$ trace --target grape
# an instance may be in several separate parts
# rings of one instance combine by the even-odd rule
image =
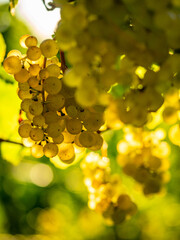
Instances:
[[[47,112],[43,114],[45,119],[45,122],[48,124],[55,122],[57,122],[59,118],[59,116],[55,113],[57,112],[50,111],[48,112]]]
[[[37,76],[39,74],[40,70],[40,66],[37,64],[32,64],[34,65],[30,65],[29,70],[28,68],[29,73],[33,76]]]
[[[90,150],[95,151],[100,150],[103,144],[103,139],[101,135],[96,133],[94,133],[94,138],[95,142],[93,146],[89,148]]]
[[[100,127],[104,124],[103,115],[100,113],[91,113],[88,119],[84,120],[83,123],[85,128],[90,131],[95,131],[99,130]]]
[[[65,101],[65,99],[63,95],[59,94],[55,95],[48,95],[46,101],[46,105],[49,111],[56,111],[61,110],[64,105]]]
[[[29,112],[33,115],[40,115],[41,114],[43,110],[43,106],[41,102],[37,101],[32,101],[32,102],[29,107]]]
[[[42,129],[38,128],[32,128],[29,135],[30,135],[30,138],[35,141],[42,141],[44,137],[44,133]]]
[[[81,132],[81,134],[79,136],[79,140],[80,144],[84,147],[89,148],[95,145],[96,142],[95,137],[93,132],[87,131],[83,131],[85,132]]]
[[[31,125],[27,123],[23,123],[25,124],[20,125],[18,131],[19,135],[23,138],[28,138],[30,134],[31,129]]]
[[[10,50],[12,51],[8,52],[7,57],[14,56],[20,58],[21,58],[22,55],[20,51],[18,50]]]
[[[27,58],[33,61],[34,61],[38,60],[41,56],[41,52],[40,48],[39,48],[35,46],[31,46],[33,47],[29,47],[27,51]]]
[[[82,128],[82,124],[80,120],[78,119],[67,119],[66,122],[66,128],[69,133],[77,135],[75,134],[77,134],[81,132]]]
[[[33,124],[38,127],[43,127],[45,123],[45,117],[42,115],[37,115],[35,116],[34,116],[33,120]]]
[[[23,83],[27,81],[30,76],[29,72],[25,69],[22,68],[19,72],[14,75],[15,80],[19,82],[19,83]]]
[[[19,89],[18,91],[18,95],[21,100],[29,98],[30,100],[32,98],[33,94],[32,92],[31,94],[29,90],[25,91]]]
[[[47,132],[50,137],[55,138],[61,135],[61,133],[64,129],[63,130],[63,126],[62,126],[57,122],[52,122],[54,123],[50,123],[47,128]]]
[[[49,77],[49,73],[46,68],[41,70],[40,69],[39,75],[41,79],[45,79]]]
[[[26,39],[31,35],[27,34],[22,36],[21,37],[19,41],[19,42],[21,46],[21,47],[26,48],[27,48],[26,44],[25,43]]]
[[[61,134],[57,137],[53,138],[53,142],[56,144],[60,144],[64,141],[64,137],[63,134]]]
[[[63,162],[68,164],[73,162],[74,160],[75,154],[73,145],[69,143],[63,143],[58,146],[59,150],[58,157],[59,157],[62,162],[63,160]]]
[[[31,149],[31,153],[33,157],[38,158],[40,158],[44,156],[43,147],[43,146],[38,144],[34,144]]]
[[[28,36],[25,40],[25,44],[27,48],[28,46],[28,48],[33,46],[37,46],[37,38],[33,36]]]
[[[39,79],[38,81],[37,77],[33,76],[34,77],[30,77],[28,80],[28,83],[30,87],[35,88],[39,85]]]
[[[45,57],[50,58],[54,56],[56,56],[56,55],[58,52],[58,47],[55,41],[51,39],[47,39],[45,40],[40,44],[40,48],[42,53]]]
[[[76,136],[70,133],[66,130],[65,129],[62,133],[64,138],[64,143],[72,143],[74,141],[75,137]]]
[[[28,82],[20,83],[18,81],[18,86],[20,90],[24,91],[28,91],[29,90],[29,86]]]
[[[58,77],[59,77],[60,73],[60,67],[56,64],[51,64],[46,67],[48,68],[46,68],[49,73],[49,76]]]
[[[28,99],[23,99],[21,103],[21,109],[26,112],[29,112],[29,106],[31,105],[32,101],[33,100],[26,98]]]
[[[131,201],[130,197],[126,194],[121,194],[118,198],[117,203],[119,208],[123,210],[128,210],[131,206]]]
[[[10,74],[14,74],[18,73],[21,69],[22,65],[21,67],[21,62],[19,58],[15,56],[11,56],[9,57],[8,57],[4,60],[3,65],[4,68],[6,72]]]
[[[49,158],[51,158],[55,157],[58,153],[59,150],[58,149],[57,145],[54,143],[46,143],[46,144],[43,149],[44,153],[45,156]]]
[[[76,118],[78,112],[76,107],[77,106],[71,105],[67,107],[66,110],[67,113],[69,117]]]
[[[54,95],[59,93],[62,87],[62,84],[61,80],[56,77],[48,77],[48,78],[44,80],[44,90],[47,91],[48,94]]]

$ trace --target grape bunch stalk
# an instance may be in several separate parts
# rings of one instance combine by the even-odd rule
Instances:
[[[18,50],[13,50],[8,53],[7,57],[4,61],[3,66],[7,73],[14,75],[14,79],[18,82],[18,95],[21,100],[21,110],[26,117],[26,119],[21,121],[19,127],[18,131],[23,140],[24,145],[31,147],[32,155],[37,158],[40,158],[45,155],[46,157],[51,158],[58,156],[61,161],[68,164],[73,162],[75,158],[75,149],[81,149],[88,148],[92,150],[99,150],[103,143],[103,139],[99,133],[99,129],[104,124],[103,113],[93,108],[84,108],[77,103],[74,97],[74,89],[66,86],[61,79],[63,79],[64,67],[56,56],[59,50],[58,46],[55,40],[51,39],[47,39],[42,42],[39,47],[37,46],[38,42],[36,37],[28,35],[21,36],[20,42],[21,46],[27,48],[27,51],[25,55],[21,54]]]

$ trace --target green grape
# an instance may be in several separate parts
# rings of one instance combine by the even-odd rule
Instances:
[[[65,99],[63,95],[59,94],[55,95],[48,95],[46,101],[46,105],[49,111],[58,111],[62,109],[65,103]]]
[[[67,70],[65,73],[63,80],[64,83],[69,87],[76,87],[80,85],[82,81],[82,78],[78,75],[79,74],[71,70]]]
[[[20,90],[19,88],[18,92],[18,96],[21,100],[29,98],[30,100],[33,96],[33,92],[32,94],[29,90],[23,91],[25,90]]]
[[[30,135],[30,138],[35,141],[42,141],[44,137],[44,133],[42,129],[38,128],[32,128],[29,135]]]
[[[33,76],[34,77],[30,77],[28,80],[28,83],[30,87],[35,88],[39,85],[39,79],[38,81],[37,77]]]
[[[63,161],[65,163],[69,164],[73,162],[75,157],[75,153],[73,145],[69,143],[63,143],[58,146],[59,150],[58,156],[62,162]]]
[[[35,116],[30,113],[31,112],[26,112],[26,116],[28,120],[32,121],[34,117]]]
[[[57,137],[53,138],[53,142],[56,144],[60,144],[64,141],[64,137],[62,133]]]
[[[46,68],[49,73],[49,76],[58,77],[59,77],[61,71],[59,66],[56,64],[51,64],[46,67],[48,68]]]
[[[103,139],[101,135],[97,133],[94,133],[94,135],[95,141],[94,146],[90,147],[89,149],[93,151],[97,151],[100,150],[103,144]]]
[[[44,89],[48,94],[55,95],[59,93],[62,87],[62,83],[61,80],[56,77],[49,77],[45,79],[44,82],[43,87],[44,85]]]
[[[31,35],[27,34],[22,36],[21,36],[19,40],[20,46],[24,48],[28,48],[27,47],[25,43],[25,40]]]
[[[41,68],[40,68],[39,64],[32,64],[34,65],[30,65],[30,67],[28,69],[29,73],[33,76],[37,76],[39,73]]]
[[[60,135],[64,129],[63,130],[63,126],[62,126],[57,122],[52,122],[51,124],[50,122],[47,128],[47,132],[50,137],[55,138],[59,136],[60,136]]]
[[[43,106],[41,102],[37,101],[32,101],[32,102],[29,107],[29,112],[33,115],[40,115],[43,111]]]
[[[75,89],[76,88],[67,87],[62,81],[62,88],[60,92],[64,97],[68,99],[69,98],[70,98],[74,97]]]
[[[112,217],[112,219],[114,223],[115,224],[119,224],[123,222],[126,218],[126,212],[123,210],[117,207],[114,209],[114,211],[111,217]]]
[[[57,44],[54,40],[50,39],[48,39],[44,40],[40,45],[40,48],[42,53],[45,57],[50,58],[57,55],[59,49],[58,48]]]
[[[69,117],[76,118],[77,116],[78,111],[77,110],[76,106],[72,105],[71,105],[67,107],[66,110],[67,113]]]
[[[30,76],[29,72],[25,69],[22,68],[18,73],[14,74],[14,77],[17,82],[22,83],[26,82],[29,78]]]
[[[65,129],[62,133],[64,138],[64,143],[73,143],[75,138],[75,135],[74,135],[70,133],[66,130]]]
[[[20,83],[18,81],[18,86],[20,90],[25,91],[29,91],[29,86],[28,82]]]
[[[28,97],[26,100],[26,98],[22,100],[21,105],[21,109],[26,112],[29,112],[29,107],[32,103],[32,99],[28,99]]]
[[[103,115],[100,113],[91,113],[88,119],[84,120],[83,123],[85,128],[90,131],[95,131],[99,130],[100,127],[104,124]]]
[[[19,135],[23,138],[28,138],[30,136],[31,126],[30,124],[26,123],[22,124],[21,124],[18,129],[18,131]]]
[[[41,69],[39,73],[39,75],[41,79],[45,79],[49,77],[49,73],[46,68],[45,69]]]
[[[162,114],[163,118],[164,121],[169,124],[175,124],[177,122],[178,118],[177,109],[175,107],[169,106],[165,108]]]
[[[75,135],[81,132],[82,128],[82,124],[80,120],[78,119],[67,119],[66,122],[66,127],[67,131],[71,134],[75,134]]]
[[[59,149],[58,151],[58,146],[54,143],[46,143],[43,149],[44,153],[45,156],[49,158],[51,158],[55,157],[58,153]]]
[[[21,62],[19,58],[15,56],[12,56],[8,57],[4,60],[3,65],[4,68],[6,72],[10,74],[14,74],[18,73],[21,69],[22,67]]]
[[[7,57],[14,56],[20,58],[22,57],[22,55],[20,51],[18,50],[10,50],[12,51],[8,52]]]
[[[45,117],[42,115],[37,115],[33,117],[33,125],[35,125],[37,127],[43,127],[45,123]]]
[[[48,124],[55,122],[57,122],[59,118],[59,117],[56,112],[52,111],[48,111],[50,112],[47,112],[43,114],[45,119],[45,123]]]
[[[33,36],[28,36],[25,40],[25,44],[27,48],[28,46],[28,48],[33,46],[37,46],[37,38]]]
[[[131,202],[132,204],[130,197],[126,194],[121,194],[118,198],[117,203],[119,208],[126,211],[127,210],[131,207]]]
[[[43,146],[38,144],[34,144],[31,149],[31,153],[33,157],[38,158],[40,158],[44,156],[43,147]]]
[[[78,113],[78,117],[81,121],[85,121],[88,120],[91,114],[91,113],[88,109],[84,108],[86,109],[79,109]]]
[[[79,140],[80,144],[84,147],[89,148],[95,145],[96,142],[94,133],[89,131],[84,131],[82,132],[81,132],[79,136]]]
[[[150,177],[146,180],[143,190],[144,194],[147,195],[160,192],[161,186],[160,180],[156,177]]]
[[[27,58],[33,61],[34,61],[38,60],[41,56],[41,52],[40,48],[39,48],[35,46],[32,46],[28,48],[27,53]]]

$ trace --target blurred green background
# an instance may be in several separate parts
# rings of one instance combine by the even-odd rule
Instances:
[[[122,174],[120,167],[117,167],[116,160],[116,145],[122,136],[121,131],[109,131],[104,136],[108,143],[108,155],[111,161],[112,172],[118,172],[123,179],[123,183],[134,202],[138,205],[138,213],[130,220],[118,226],[108,226],[102,216],[89,209],[87,205],[88,195],[85,187],[83,183],[83,176],[79,162],[65,168],[57,167],[45,157],[39,160],[32,157],[28,149],[18,144],[9,143],[5,141],[0,140],[0,240],[22,240],[26,239],[37,240],[54,240],[58,239],[65,240],[97,240],[101,239],[120,240],[130,239],[135,240],[180,240],[180,206],[179,202],[180,198],[180,160],[179,162],[180,151],[178,147],[171,145],[172,153],[170,157],[171,166],[170,171],[171,175],[171,179],[166,187],[167,193],[149,198],[144,197],[142,193],[133,188],[133,181]],[[18,118],[20,106],[20,101],[16,95],[17,84],[11,76],[7,75],[1,65],[0,72],[0,139],[21,142],[17,132],[18,126]],[[19,38],[24,34],[30,33],[26,25],[15,17],[10,16],[8,4],[0,5],[0,60],[1,64],[7,52],[13,49],[23,50],[19,45]]]

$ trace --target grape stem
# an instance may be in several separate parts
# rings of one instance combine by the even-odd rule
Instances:
[[[63,51],[60,51],[61,67],[61,69],[63,73],[63,75],[67,67],[65,62],[65,58],[64,53]]]
[[[44,108],[45,99],[44,86],[44,80],[43,78],[41,82],[42,86],[42,96],[43,110]],[[44,60],[43,67],[44,69],[46,67],[46,63],[47,59],[45,56]]]
[[[19,145],[24,146],[22,143],[13,141],[6,139],[0,138],[0,143],[3,142],[5,142]]]

